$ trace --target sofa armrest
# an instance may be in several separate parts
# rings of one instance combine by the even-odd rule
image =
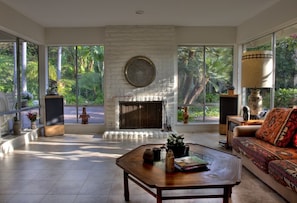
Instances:
[[[248,125],[244,126],[238,126],[233,129],[233,137],[254,137],[256,132],[261,126],[262,125]]]

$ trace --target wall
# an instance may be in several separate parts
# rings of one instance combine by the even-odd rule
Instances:
[[[93,45],[104,44],[104,28],[100,27],[95,27],[97,28],[46,28],[45,31],[46,35],[45,33],[46,44],[51,46],[56,45]]]
[[[26,17],[0,2],[0,29],[11,34],[24,39],[35,43],[40,44],[44,43],[44,36],[45,38],[44,28],[37,24],[32,21]]]
[[[176,107],[176,96],[175,98],[177,80],[176,76],[177,72],[176,57],[175,28],[172,26],[108,26],[105,30],[105,76],[105,119],[106,129],[111,130],[119,128],[118,117],[118,101],[149,101],[154,100],[159,101],[161,100],[166,102],[166,108],[167,116],[173,121],[175,117],[174,110]],[[125,79],[124,70],[126,62],[131,58],[139,55],[146,56],[152,60],[156,67],[156,78],[150,85],[141,88],[137,88],[129,84]]]
[[[180,27],[176,27],[176,36],[177,44],[180,45],[194,45],[192,44],[201,45],[234,45],[236,41],[236,28],[234,27],[184,27],[178,26]]]

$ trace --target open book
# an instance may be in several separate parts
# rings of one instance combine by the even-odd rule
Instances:
[[[175,167],[180,170],[183,171],[197,170],[202,169],[207,169],[207,166],[208,162],[198,157],[199,156],[187,156],[175,159]]]

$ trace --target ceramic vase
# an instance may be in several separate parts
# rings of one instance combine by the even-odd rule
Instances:
[[[36,129],[37,128],[36,123],[36,121],[31,121],[31,129]]]
[[[19,121],[14,121],[13,128],[14,135],[20,135],[21,133],[21,122]]]
[[[249,96],[248,97],[248,105],[250,109],[250,115],[254,117],[258,117],[259,114],[262,110],[262,96],[260,94],[260,89],[251,89],[251,92]]]

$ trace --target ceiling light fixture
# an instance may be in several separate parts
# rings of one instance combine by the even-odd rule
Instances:
[[[140,15],[144,14],[144,10],[136,10],[136,14],[139,15]]]

